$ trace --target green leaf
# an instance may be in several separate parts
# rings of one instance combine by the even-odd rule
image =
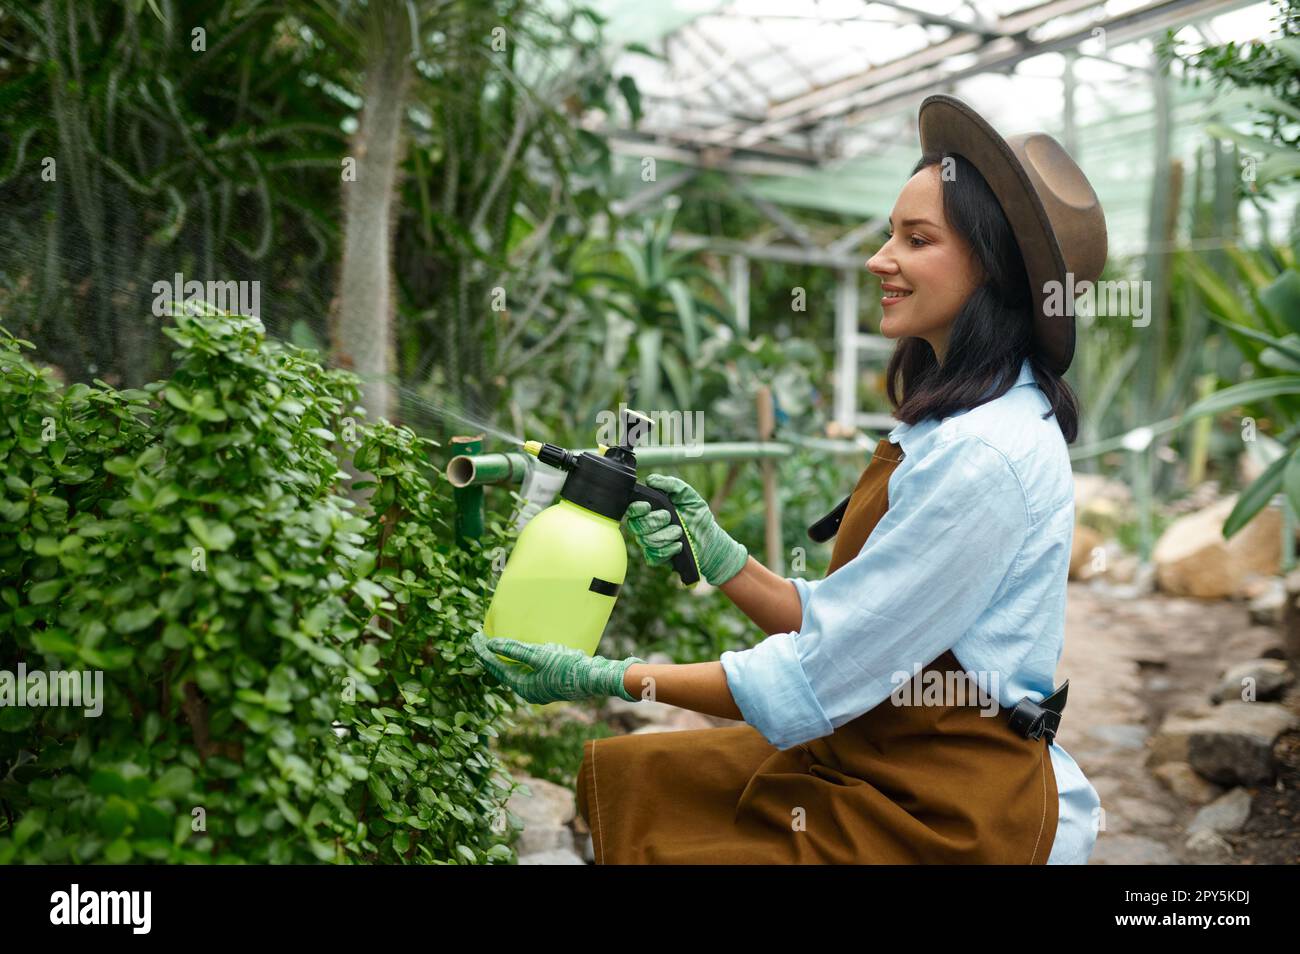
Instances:
[[[33,585],[28,592],[28,601],[36,606],[47,603],[56,598],[64,586],[64,580],[56,578]]]
[[[176,442],[184,446],[189,447],[194,446],[200,443],[202,439],[202,434],[198,426],[193,423],[186,423],[173,429],[172,435]]]
[[[1291,459],[1291,455],[1283,454],[1271,463],[1260,476],[1240,494],[1237,502],[1225,521],[1221,535],[1226,539],[1232,536],[1248,523],[1261,510],[1267,505],[1281,486],[1285,470]]]
[[[118,796],[110,796],[101,807],[97,815],[97,827],[100,833],[107,838],[112,839],[120,837],[127,829],[136,814],[131,803]]]
[[[234,531],[227,525],[223,523],[205,520],[198,516],[190,516],[185,519],[187,524],[201,544],[210,551],[222,551],[228,549],[236,539]]]
[[[39,632],[34,632],[31,637],[33,645],[41,652],[50,655],[66,658],[71,658],[75,656],[77,647],[67,633],[57,629],[49,629]]]
[[[124,864],[130,861],[133,852],[130,843],[124,839],[119,838],[105,847],[104,852],[104,860],[111,864]]]
[[[369,786],[372,793],[381,807],[386,810],[392,805],[392,794],[390,789],[383,779],[373,774],[369,780]]]
[[[1282,321],[1287,322],[1293,330],[1300,331],[1296,324],[1300,322],[1300,272],[1293,268],[1283,272],[1273,281],[1259,290],[1260,302]]]
[[[173,383],[167,385],[164,391],[164,397],[167,402],[173,406],[183,411],[190,412],[193,410],[193,405],[180,386]]]
[[[1220,390],[1196,402],[1183,413],[1182,420],[1190,420],[1196,417],[1224,412],[1240,406],[1253,404],[1265,399],[1282,395],[1300,393],[1300,375],[1280,375],[1254,379]]]
[[[135,470],[135,463],[134,459],[128,457],[120,456],[109,459],[103,463],[103,469],[109,473],[121,477],[127,477],[132,475]]]
[[[159,610],[156,606],[144,606],[126,610],[114,616],[114,627],[117,632],[128,633],[136,632],[145,628],[150,625],[158,618]]]
[[[173,766],[165,771],[154,783],[151,789],[151,795],[156,798],[180,799],[189,794],[193,786],[194,780],[193,772],[185,766]]]

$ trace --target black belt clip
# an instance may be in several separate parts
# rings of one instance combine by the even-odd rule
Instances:
[[[809,527],[807,531],[809,538],[815,542],[820,543],[828,541],[836,535],[851,499],[851,493],[835,507],[832,511]]]
[[[1046,734],[1049,744],[1054,744],[1054,737],[1059,728],[1062,713],[1066,703],[1069,680],[1067,679],[1058,689],[1038,703],[1034,702],[1027,696],[1021,699],[1013,709],[1009,717],[1009,722],[1012,729],[1026,738],[1037,740]]]

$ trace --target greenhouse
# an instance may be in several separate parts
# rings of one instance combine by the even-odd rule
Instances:
[[[0,8],[0,863],[7,865],[1229,865],[1239,869],[1300,863],[1300,523],[1300,7],[1295,0],[662,0],[478,0],[15,0]],[[83,924],[74,891],[50,923]]]

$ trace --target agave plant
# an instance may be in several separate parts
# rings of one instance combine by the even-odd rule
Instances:
[[[1284,426],[1276,439],[1282,450],[1251,485],[1242,492],[1223,529],[1225,538],[1234,535],[1280,491],[1284,492],[1293,512],[1300,513],[1300,271],[1294,246],[1273,251],[1282,268],[1270,262],[1270,256],[1229,248],[1229,254],[1248,290],[1246,297],[1237,293],[1230,284],[1203,264],[1189,260],[1188,265],[1213,320],[1217,322],[1255,369],[1254,377],[1217,391],[1191,405],[1183,414],[1184,422],[1242,407],[1267,412],[1271,407]]]
[[[663,400],[665,382],[678,408],[692,409],[699,395],[702,343],[712,335],[734,336],[736,329],[728,291],[715,276],[694,261],[695,251],[669,252],[668,243],[677,209],[671,203],[657,219],[644,221],[640,244],[619,237],[600,250],[623,269],[593,268],[580,273],[578,287],[593,299],[624,318],[633,328],[627,342],[629,362],[637,369],[636,405],[645,408],[658,408]]]

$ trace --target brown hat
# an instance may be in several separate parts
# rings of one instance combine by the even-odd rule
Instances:
[[[1100,277],[1108,252],[1106,222],[1097,195],[1077,164],[1054,138],[1044,132],[1030,132],[1004,139],[976,112],[956,97],[940,94],[928,96],[920,106],[918,119],[921,145],[925,152],[951,152],[963,156],[981,173],[1001,205],[1019,245],[1024,260],[1034,303],[1035,339],[1045,361],[1060,375],[1070,366],[1075,346],[1073,298]],[[1059,283],[1066,306],[1064,314],[1049,314],[1046,304],[1052,281]]]

